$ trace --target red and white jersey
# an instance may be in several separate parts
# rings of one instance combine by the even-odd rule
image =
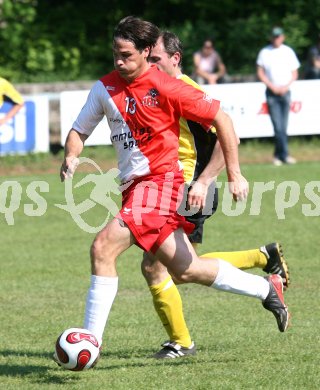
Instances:
[[[208,131],[219,108],[220,102],[211,98],[206,93],[195,88],[178,79],[169,76],[152,64],[150,69],[130,83],[121,77],[117,71],[113,71],[96,82],[90,92],[86,102],[73,125],[74,129],[80,133],[90,135],[99,122],[106,116],[111,132],[111,141],[117,152],[121,181],[125,182],[138,177],[153,174],[162,174],[168,172],[176,172],[180,169],[178,161],[179,133],[179,117],[183,117],[200,123]]]

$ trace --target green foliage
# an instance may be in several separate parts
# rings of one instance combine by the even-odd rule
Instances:
[[[255,73],[256,58],[259,50],[267,43],[271,23],[268,13],[264,11],[260,14],[252,14],[245,18],[240,18],[234,21],[229,21],[226,33],[227,39],[224,40],[225,44],[225,58],[226,64],[229,64],[228,69],[229,73],[239,73],[250,74]],[[228,62],[228,58],[233,58],[233,61]]]
[[[43,39],[39,39],[39,40],[30,44],[27,49],[27,57],[26,66],[27,70],[31,73],[35,73],[43,71],[45,72],[49,72],[54,70],[54,52],[52,43],[50,41]]]
[[[301,0],[270,0],[267,4],[252,1],[243,3],[233,0],[228,0],[215,2],[210,0],[163,0],[159,3],[148,0],[138,0],[134,2],[127,0],[102,0],[93,3],[62,0],[58,2],[54,0],[2,0],[0,11],[0,44],[3,49],[0,54],[0,74],[17,82],[36,81],[50,81],[84,79],[94,79],[111,70],[113,66],[111,39],[113,28],[122,17],[132,14],[152,21],[162,28],[171,30],[179,34],[185,46],[184,68],[187,73],[193,72],[192,55],[199,48],[206,37],[214,36],[216,48],[221,54],[230,74],[255,74],[255,62],[258,50],[268,42],[270,29],[274,25],[281,25],[285,28],[288,44],[295,49],[302,63],[304,63],[309,46],[313,43],[320,28],[320,8],[318,0],[305,1]]]
[[[0,44],[2,48],[0,59],[0,64],[3,76],[7,78],[14,69],[19,74],[23,72],[25,63],[26,42],[28,42],[29,32],[36,17],[36,2],[32,0],[17,1],[3,0],[1,9],[0,20]],[[6,68],[9,70],[7,74]]]
[[[303,18],[301,18],[301,15],[295,14],[288,14],[283,20],[283,26],[286,33],[287,39],[287,44],[293,47],[299,56],[303,55],[304,49],[312,44],[313,40],[307,36],[308,30],[308,22]]]

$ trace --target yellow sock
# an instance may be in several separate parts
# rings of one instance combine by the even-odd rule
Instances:
[[[159,284],[155,285],[149,287],[153,298],[153,304],[169,337],[170,341],[174,341],[184,347],[189,347],[192,343],[190,335],[184,318],[181,297],[179,292],[170,275],[169,277]]]
[[[242,269],[248,269],[257,267],[260,268],[264,268],[267,263],[267,259],[265,255],[258,249],[251,250],[240,251],[228,252],[213,252],[204,254],[199,257],[204,258],[219,258],[224,260],[230,263],[236,267]]]

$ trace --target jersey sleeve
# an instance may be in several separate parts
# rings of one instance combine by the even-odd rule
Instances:
[[[72,127],[77,131],[82,134],[90,135],[98,124],[102,120],[104,115],[104,111],[102,101],[102,97],[105,92],[101,81],[97,81],[94,85],[89,93],[88,97],[85,104],[81,110],[79,114]]]
[[[191,120],[200,123],[204,129],[208,130],[212,127],[212,123],[218,111],[220,106],[220,102],[207,94],[206,92],[187,84],[181,80],[175,80],[178,82],[175,89],[174,100],[180,115],[188,120]]]
[[[15,104],[23,104],[24,102],[24,100],[18,91],[14,88],[12,84],[7,81],[8,80],[3,79],[3,95],[8,98]]]

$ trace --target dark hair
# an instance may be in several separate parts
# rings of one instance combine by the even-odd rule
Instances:
[[[133,16],[130,16],[123,18],[115,28],[113,35],[113,42],[117,39],[123,39],[132,42],[137,50],[141,51],[148,47],[154,47],[160,34],[159,28],[151,22],[145,21],[137,17]]]
[[[204,44],[204,43],[209,42],[213,45],[211,46],[214,46],[215,39],[211,36],[210,38],[209,36],[207,37],[203,40],[203,46]]]
[[[182,62],[183,51],[183,47],[181,42],[177,35],[171,32],[167,31],[163,31],[162,33],[161,31],[160,37],[162,38],[164,47],[166,52],[170,57],[174,55],[177,51],[180,55],[180,61],[178,65],[181,66]]]

